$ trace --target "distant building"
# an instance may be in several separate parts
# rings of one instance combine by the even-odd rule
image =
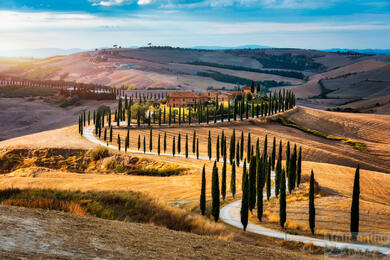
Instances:
[[[209,91],[205,94],[209,99],[211,101],[216,101],[218,97],[218,102],[227,102],[232,100],[238,95],[243,94],[239,91],[229,91],[225,92],[215,91]]]
[[[251,87],[249,86],[244,86],[243,89],[243,93],[246,94],[251,93],[251,94],[255,94],[257,93],[257,89],[255,86],[254,89],[253,93],[251,90]]]
[[[193,106],[200,103],[204,103],[208,101],[208,97],[206,96],[190,92],[173,92],[169,94],[167,102],[167,105],[173,107],[180,107]]]

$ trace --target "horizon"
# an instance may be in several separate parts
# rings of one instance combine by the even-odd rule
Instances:
[[[361,1],[341,0],[326,1],[298,0],[222,0],[218,1],[200,0],[183,1],[179,0],[84,0],[80,1],[72,0],[65,3],[52,3],[48,0],[35,1],[29,0],[7,0],[0,3],[0,13],[3,18],[3,25],[0,29],[4,40],[0,42],[0,53],[17,50],[54,48],[66,50],[71,49],[93,49],[116,44],[120,46],[146,46],[150,41],[153,45],[168,46],[179,46],[185,48],[197,46],[226,46],[231,47],[251,44],[281,48],[294,48],[324,50],[337,48],[344,49],[388,49],[390,45],[390,2],[379,0],[374,2],[365,0]]]

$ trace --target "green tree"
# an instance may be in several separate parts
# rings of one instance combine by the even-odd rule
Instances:
[[[241,216],[241,222],[243,226],[243,230],[245,231],[247,227],[248,223],[249,200],[249,193],[248,189],[249,189],[247,172],[246,171],[246,160],[244,160],[243,172],[242,179],[242,197],[240,214]]]
[[[241,135],[240,150],[240,161],[244,160],[243,159],[244,147],[244,134],[242,130]]]
[[[172,143],[172,155],[175,156],[175,145],[176,147],[175,140],[175,136],[173,136]]]
[[[201,192],[200,199],[200,206],[201,214],[204,215],[205,215],[206,205],[206,180],[205,165],[203,165],[202,174]]]
[[[249,209],[252,213],[252,211],[255,207],[256,203],[256,159],[253,155],[250,160],[249,169],[249,175],[248,179],[249,183],[249,198],[248,196],[249,202]]]
[[[236,160],[237,164],[236,164],[238,168],[240,165],[240,142],[238,141],[236,145]]]
[[[230,188],[233,198],[235,198],[236,190],[236,169],[235,162],[233,159],[231,170],[231,177]]]
[[[181,152],[181,135],[180,131],[178,135],[177,146],[177,151],[179,155]]]
[[[212,149],[211,145],[212,147],[211,140],[211,133],[209,129],[208,138],[208,156],[210,161],[212,157]]]
[[[278,158],[276,166],[275,186],[275,196],[278,197],[280,189],[280,183],[282,171],[282,141],[280,140],[278,156]]]
[[[220,195],[219,184],[218,169],[215,161],[214,163],[212,175],[212,214],[214,218],[215,222],[218,222],[219,217],[220,205]]]
[[[138,135],[138,138],[137,147],[139,151],[141,147],[141,139],[140,135]]]
[[[352,236],[352,240],[356,240],[359,230],[359,206],[360,186],[360,166],[358,165],[355,173],[352,198],[351,211],[350,231]]]
[[[297,183],[297,187],[299,187],[301,180],[302,164],[302,151],[301,146],[299,149],[297,165],[297,177],[296,179]]]
[[[121,148],[121,144],[120,135],[118,133],[117,139],[118,149],[120,152]]]
[[[315,197],[314,192],[314,174],[312,169],[310,179],[309,202],[309,224],[312,234],[314,234],[315,228],[315,205],[314,201]]]
[[[274,136],[273,140],[272,155],[271,154],[272,161],[272,165],[271,169],[273,170],[275,169],[276,153],[276,139]]]
[[[153,139],[152,128],[150,128],[149,143],[149,151],[152,152],[153,143]]]
[[[196,156],[198,160],[199,158],[199,138],[197,138],[196,147]]]
[[[219,162],[220,152],[220,148],[219,150],[220,144],[220,140],[219,142],[220,138],[218,134],[216,144],[216,158],[217,162]]]
[[[271,194],[271,175],[272,159],[273,158],[269,157],[269,160],[266,167],[267,184],[267,200],[269,201]]]
[[[166,132],[164,132],[163,143],[163,147],[164,153],[166,153],[167,147],[167,136]]]
[[[221,186],[221,194],[224,201],[226,197],[226,157],[224,157],[223,160],[222,174],[221,183],[222,181]]]
[[[235,149],[236,145],[235,136],[235,129],[233,129],[233,132],[230,139],[230,143],[229,156],[230,154],[229,160],[232,166],[233,162],[233,161],[235,157]]]
[[[160,133],[159,132],[158,137],[157,152],[159,156],[161,151],[160,137]]]
[[[143,137],[143,149],[144,155],[146,152],[146,139],[144,135]]]
[[[286,184],[285,175],[285,171],[283,168],[280,180],[281,181],[280,186],[280,196],[279,200],[280,208],[279,212],[280,216],[280,224],[283,229],[286,221]]]
[[[107,139],[107,128],[104,128],[104,141],[108,140]]]
[[[248,132],[247,141],[247,159],[248,161],[251,160],[251,134],[252,133]]]
[[[263,211],[263,192],[264,172],[263,170],[264,168],[262,164],[262,160],[261,160],[258,155],[256,162],[257,161],[256,165],[257,177],[257,214],[259,221],[262,221]]]
[[[189,154],[188,147],[188,134],[186,134],[185,143],[185,157],[188,158],[188,152]]]
[[[196,130],[193,131],[193,136],[192,149],[192,153],[195,154],[196,150]]]

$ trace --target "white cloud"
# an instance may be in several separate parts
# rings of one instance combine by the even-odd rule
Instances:
[[[140,5],[147,5],[152,3],[152,0],[138,0],[137,4]]]
[[[104,0],[100,1],[92,0],[92,5],[97,6],[106,6],[104,7],[117,6],[122,5],[126,3],[132,2],[134,1],[124,0]]]

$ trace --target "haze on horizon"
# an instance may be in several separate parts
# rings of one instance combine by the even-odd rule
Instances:
[[[46,0],[1,0],[0,5],[0,15],[2,22],[0,29],[1,38],[0,45],[0,52],[2,56],[8,51],[31,48],[90,49],[117,44],[124,47],[133,46],[144,46],[150,42],[156,45],[167,45],[184,47],[203,46],[236,46],[252,44],[276,47],[285,47],[319,49],[341,48],[360,49],[388,49],[390,45],[390,2],[386,0],[367,1],[334,0],[188,0],[70,0],[65,2]]]

